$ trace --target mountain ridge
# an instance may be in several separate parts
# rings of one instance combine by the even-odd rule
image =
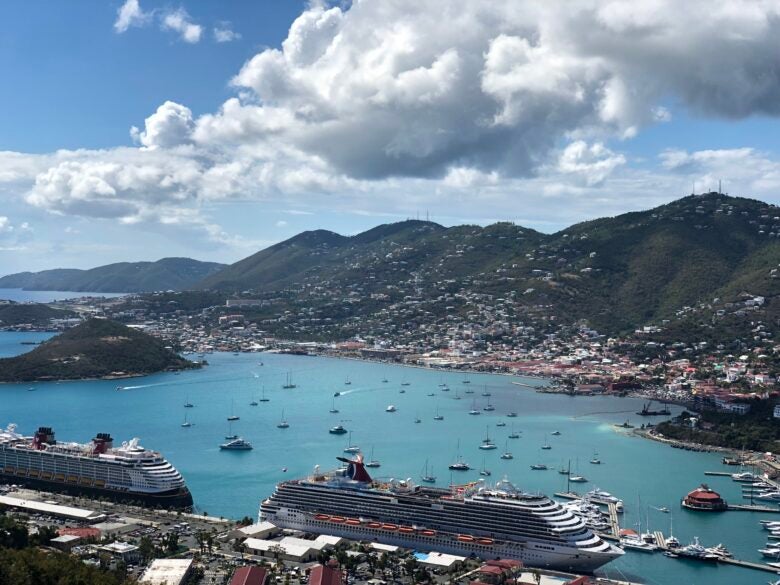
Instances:
[[[54,269],[36,272],[21,272],[0,277],[0,288],[21,288],[27,290],[55,290],[81,292],[103,292],[118,293],[149,292],[163,290],[186,290],[204,278],[220,270],[226,265],[212,262],[203,262],[187,258],[168,257],[155,261],[119,262],[84,270],[80,269]]]

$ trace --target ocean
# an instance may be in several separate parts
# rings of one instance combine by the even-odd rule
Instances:
[[[427,459],[439,485],[477,479],[483,465],[492,471],[492,482],[507,477],[523,490],[551,494],[566,489],[565,477],[556,470],[571,463],[572,472],[588,477],[590,483],[573,486],[583,492],[596,486],[623,498],[626,508],[620,525],[637,529],[640,497],[642,525],[669,534],[672,519],[675,536],[685,545],[697,535],[706,547],[723,542],[739,559],[758,561],[767,535],[758,522],[768,515],[747,512],[697,513],[680,509],[680,498],[706,480],[730,502],[741,503],[740,486],[728,478],[704,476],[704,471],[735,471],[722,465],[720,455],[682,451],[629,435],[613,426],[628,421],[636,426],[648,420],[634,414],[643,406],[639,398],[573,397],[538,393],[510,382],[518,380],[535,387],[545,381],[492,375],[449,373],[341,359],[260,353],[256,354],[208,354],[209,366],[199,371],[160,374],[128,380],[48,383],[7,385],[0,386],[0,424],[17,423],[22,433],[31,433],[40,425],[53,426],[59,440],[87,441],[98,432],[110,432],[117,442],[139,437],[144,445],[161,451],[184,475],[200,512],[233,518],[256,517],[260,500],[271,494],[277,481],[309,474],[315,466],[334,467],[350,437],[328,434],[329,427],[340,423],[353,432],[352,441],[381,462],[381,468],[370,470],[377,476],[418,479]],[[726,566],[714,566],[647,553],[631,552],[604,568],[604,574],[651,584],[765,584],[772,574]],[[12,355],[31,348],[19,343],[47,338],[47,334],[0,333],[0,355]],[[220,452],[219,445],[233,432],[254,443],[253,452]],[[471,472],[450,472],[446,467],[455,458],[458,450],[474,468]],[[487,432],[499,448],[487,453],[477,449]],[[260,397],[263,387],[270,401],[252,407],[249,402]],[[532,463],[547,463],[549,471],[530,471]],[[289,373],[297,388],[281,389]],[[499,459],[506,447],[515,455],[513,460]],[[225,418],[233,412],[241,418],[230,426]],[[287,430],[275,427],[283,417],[291,424]],[[193,427],[182,428],[185,412]],[[522,438],[507,439],[514,427]],[[473,407],[483,412],[478,417],[467,414]],[[588,463],[596,452],[602,465]],[[433,421],[437,408],[444,421]],[[515,419],[505,416],[510,410],[519,413]],[[483,411],[489,400],[496,410]],[[195,405],[189,410],[182,406],[187,400]],[[655,510],[667,506],[673,514]],[[392,403],[397,412],[385,412]],[[552,450],[540,449],[548,441]]]
[[[109,298],[121,296],[128,293],[109,293],[87,292],[59,291],[32,291],[20,289],[10,289],[0,288],[0,300],[9,300],[17,302],[28,302],[47,303],[62,300],[83,297],[102,297]]]

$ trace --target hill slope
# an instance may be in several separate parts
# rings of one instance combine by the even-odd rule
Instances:
[[[329,289],[335,298],[349,291],[389,294],[395,301],[411,293],[430,299],[444,293],[511,295],[527,307],[547,307],[551,315],[566,323],[584,319],[604,333],[620,333],[671,315],[684,306],[723,296],[733,298],[743,293],[776,298],[780,290],[777,270],[780,259],[780,209],[759,201],[710,193],[684,198],[654,209],[581,223],[549,235],[506,223],[446,228],[429,222],[409,221],[381,226],[349,238],[325,231],[307,232],[257,253],[205,279],[199,286],[229,292],[245,291],[268,292],[307,286]]]
[[[26,272],[9,275],[0,278],[0,288],[22,288],[28,290],[56,290],[82,292],[146,292],[164,290],[186,290],[198,282],[223,268],[222,264],[194,260],[187,258],[166,258],[153,262],[116,263],[87,270],[69,269],[57,269],[38,272]]]
[[[46,326],[50,324],[50,319],[62,319],[77,316],[75,312],[67,310],[54,308],[44,304],[11,303],[0,304],[0,327],[12,327],[20,325],[32,325],[38,327]]]
[[[188,361],[166,347],[165,342],[142,332],[112,321],[97,319],[92,319],[47,341],[28,353],[11,358],[0,359],[0,382],[16,382],[97,378],[115,375],[124,376],[146,374],[167,370],[178,370],[198,367],[195,363]]]

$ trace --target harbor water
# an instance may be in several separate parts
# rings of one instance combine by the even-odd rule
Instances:
[[[1,385],[0,424],[17,423],[20,431],[30,435],[39,425],[53,426],[59,440],[87,441],[97,432],[110,432],[118,442],[139,436],[143,445],[161,451],[184,475],[200,512],[233,518],[256,517],[260,500],[272,493],[276,482],[309,474],[315,465],[334,467],[350,436],[328,434],[329,428],[340,423],[352,432],[351,441],[382,464],[372,475],[418,480],[426,462],[438,485],[478,480],[482,465],[492,472],[489,482],[507,477],[523,490],[550,494],[566,490],[566,477],[556,471],[571,464],[572,474],[584,475],[590,482],[571,486],[582,493],[596,486],[625,500],[621,526],[636,529],[641,515],[642,530],[671,532],[685,545],[697,535],[706,547],[723,543],[737,558],[758,562],[767,533],[760,528],[758,520],[776,516],[749,512],[699,513],[682,510],[679,499],[705,481],[732,503],[743,503],[739,485],[727,477],[705,477],[704,471],[735,471],[722,465],[720,454],[683,451],[637,437],[615,426],[626,421],[637,426],[649,419],[637,416],[643,401],[634,398],[578,397],[539,393],[511,381],[542,387],[544,380],[492,375],[453,373],[332,358],[259,353],[255,354],[207,354],[209,366],[201,370],[121,380]],[[653,584],[765,584],[772,573],[667,558],[658,553],[630,552],[604,568],[603,574]],[[0,333],[0,358],[31,349],[20,343],[44,340],[48,334]],[[238,434],[254,444],[253,451],[229,452],[218,449],[227,434]],[[459,454],[474,468],[470,472],[451,472],[446,468]],[[478,448],[487,433],[498,449],[485,452]],[[545,463],[549,471],[531,471],[530,464]],[[264,391],[269,401],[250,406]],[[499,457],[507,448],[515,457],[507,461]],[[231,424],[226,421],[231,412],[241,418]],[[276,428],[283,416],[290,428]],[[283,390],[289,376],[296,387]],[[182,428],[185,412],[192,427]],[[601,465],[589,463],[596,453]],[[507,439],[514,429],[521,438]],[[433,420],[437,411],[445,420]],[[656,509],[666,507],[671,514]]]
[[[111,298],[121,296],[127,293],[82,292],[66,291],[32,291],[21,289],[12,289],[0,288],[0,300],[10,300],[16,302],[27,302],[46,303],[69,299],[74,299],[82,297],[98,297]]]

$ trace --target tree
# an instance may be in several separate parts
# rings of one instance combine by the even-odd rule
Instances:
[[[139,552],[144,562],[147,562],[153,558],[155,553],[155,549],[154,545],[151,540],[148,536],[144,536],[140,539],[139,546]]]

